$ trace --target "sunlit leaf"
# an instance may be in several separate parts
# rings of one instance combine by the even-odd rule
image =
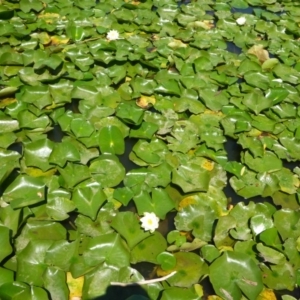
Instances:
[[[132,248],[137,244],[149,236],[149,233],[143,231],[140,226],[138,218],[133,213],[129,212],[119,212],[113,220],[111,224],[112,227],[126,240],[129,247]]]
[[[129,261],[130,257],[129,252],[127,248],[122,241],[120,235],[115,233],[108,233],[110,234],[105,234],[98,237],[94,237],[93,239],[89,239],[87,247],[83,255],[85,263],[89,266],[95,266],[100,263],[105,261],[108,265],[112,265],[118,267],[129,266]]]
[[[141,262],[148,262],[156,264],[158,263],[157,258],[158,255],[162,252],[166,250],[167,244],[165,239],[159,232],[155,231],[155,232],[145,239],[139,243],[132,249],[131,254],[131,263],[135,264]]]
[[[74,203],[78,212],[89,217],[94,220],[96,217],[99,209],[106,199],[106,196],[102,190],[100,184],[96,182],[83,182],[76,187],[73,192],[72,200]]]
[[[125,145],[123,135],[120,129],[116,126],[109,126],[105,127],[102,127],[100,131],[99,132],[99,141],[100,149],[102,153],[109,153],[116,154],[120,155],[124,153],[125,149]]]
[[[97,159],[92,161],[91,165],[90,165],[89,169],[93,177],[98,182],[104,187],[113,187],[119,184],[123,179],[125,175],[125,168],[121,164],[116,156],[112,155],[102,155]]]
[[[217,294],[224,299],[240,299],[243,293],[249,299],[255,300],[263,289],[262,276],[260,270],[256,264],[248,255],[243,253],[226,251],[223,255],[215,260],[209,268],[210,270],[210,280]],[[220,272],[220,268],[228,271],[226,272]]]

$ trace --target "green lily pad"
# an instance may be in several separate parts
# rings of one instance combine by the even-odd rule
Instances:
[[[194,163],[187,163],[185,164],[181,164],[177,169],[172,172],[172,182],[177,185],[180,186],[185,193],[189,192],[198,191],[208,191],[209,184],[211,177],[211,171],[208,170]]]
[[[166,271],[172,269],[176,266],[176,259],[174,255],[168,252],[162,252],[157,256],[157,260],[158,262],[161,266],[162,270]]]
[[[10,202],[12,207],[15,208],[22,207],[35,204],[45,200],[45,184],[42,179],[30,177],[26,175],[19,175],[6,189],[3,194],[3,201]]]
[[[101,185],[97,182],[86,181],[88,182],[83,182],[76,186],[73,192],[72,199],[75,205],[78,212],[84,215],[89,216],[94,221],[96,217],[100,208],[106,199],[106,196],[102,190]]]
[[[298,211],[294,211],[290,209],[285,209],[283,210],[279,210],[275,212],[274,217],[274,224],[276,227],[282,239],[285,240],[288,238],[292,238],[292,237],[296,238],[298,237],[297,232],[300,230],[299,213]]]
[[[39,140],[28,143],[25,148],[24,154],[25,162],[26,166],[30,167],[31,166],[40,168],[42,171],[46,171],[52,167],[49,163],[49,157],[51,153],[54,146],[54,143],[52,142],[48,139],[39,139]]]
[[[149,233],[143,231],[140,226],[138,218],[131,212],[119,212],[112,221],[111,226],[126,240],[128,245],[131,249],[137,244],[146,238],[149,237]]]
[[[256,88],[250,93],[245,94],[244,98],[243,99],[243,104],[245,105],[257,115],[262,111],[272,106],[272,100],[269,98],[265,98],[261,90],[260,90]]]
[[[70,162],[68,162],[64,168],[58,168],[58,169],[63,180],[65,184],[68,188],[72,188],[73,187],[79,183],[91,177],[88,167],[83,165]]]
[[[47,270],[47,266],[44,262],[45,256],[47,251],[52,244],[52,240],[31,240],[27,245],[19,254],[18,252],[17,258],[18,266],[16,275],[18,280],[31,284],[38,286],[44,286],[42,275]]]
[[[85,251],[83,255],[84,261],[87,266],[95,266],[104,261],[108,264],[116,267],[120,267],[129,266],[129,261],[130,257],[129,252],[127,248],[124,244],[119,234],[113,233],[109,233],[100,236],[89,239]]]
[[[124,188],[116,188],[114,191],[113,197],[120,202],[125,206],[127,206],[129,202],[133,197],[134,195],[131,189],[127,187],[122,187]]]
[[[242,159],[243,162],[251,169],[255,171],[260,173],[267,172],[273,172],[281,169],[282,167],[282,162],[276,155],[269,151],[265,151],[264,155],[260,159],[260,157],[253,158],[248,151],[246,151]]]
[[[70,198],[69,193],[64,190],[60,189],[56,190],[54,190],[49,193],[48,193],[46,210],[48,215],[49,215],[52,219],[61,221],[66,219],[70,217],[68,213],[72,211],[76,208],[74,204],[69,198]]]
[[[184,287],[190,287],[194,284],[198,282],[202,277],[208,274],[208,269],[206,263],[199,256],[194,253],[184,252],[178,252],[173,254],[176,260],[176,264],[172,271],[176,271],[178,272],[167,280],[169,284],[173,286]]]
[[[286,260],[285,255],[280,252],[275,250],[270,247],[267,247],[262,244],[263,243],[258,243],[256,247],[259,252],[260,252],[260,256],[263,257],[264,261],[271,262],[269,263],[276,264],[283,264]]]
[[[160,219],[164,219],[167,213],[175,207],[173,200],[171,198],[165,190],[160,188],[153,188],[152,191],[151,198],[150,195],[145,191],[143,191],[139,194],[133,197],[133,199],[137,208],[139,215],[141,215],[146,212],[154,212]]]
[[[148,262],[156,264],[158,263],[157,258],[157,257],[161,252],[165,251],[167,247],[167,243],[165,239],[162,235],[162,234],[157,231],[155,231],[155,232],[145,239],[143,240],[134,247],[131,252],[131,263],[135,264],[139,262]]]
[[[78,137],[90,137],[94,130],[94,128],[90,122],[81,118],[75,118],[74,120],[73,118],[70,124],[70,128],[77,138]]]
[[[163,292],[161,299],[162,300],[197,300],[201,299],[200,296],[195,293],[191,290],[190,289],[188,290],[176,287],[169,287],[171,288],[166,288]]]
[[[124,179],[125,175],[125,170],[124,166],[120,163],[117,157],[113,155],[102,155],[97,159],[92,161],[91,165],[90,165],[89,169],[92,175],[92,177],[104,187],[112,187],[116,186]]]
[[[276,290],[282,290],[284,289],[293,290],[295,283],[295,274],[292,266],[289,262],[285,262],[284,264],[275,265],[271,265],[270,268],[263,264],[261,267],[263,274],[265,274],[264,279],[264,283],[268,288]],[[278,274],[281,274],[280,279],[278,275]]]
[[[54,298],[65,299],[67,298],[69,294],[69,290],[65,279],[66,275],[64,271],[59,268],[51,266],[48,266],[42,277],[44,284],[45,289],[50,293],[52,299]]]
[[[106,127],[102,127],[99,132],[99,141],[100,149],[102,153],[107,153],[116,154],[120,155],[124,153],[125,149],[125,144],[122,132],[121,131],[117,126],[108,126]]]
[[[77,162],[80,161],[80,154],[77,148],[71,142],[65,141],[60,142],[62,143],[55,143],[52,151],[49,157],[49,161],[50,163],[55,164],[63,168],[67,161],[73,162]]]
[[[263,288],[262,275],[256,263],[246,254],[233,251],[232,252],[226,251],[223,255],[214,261],[209,268],[210,272],[210,280],[216,293],[221,297],[227,299],[239,299],[242,297],[242,293],[249,299],[256,300]],[[227,270],[227,272],[220,272],[220,269]]]
[[[120,118],[126,123],[137,125],[141,124],[144,112],[141,108],[138,107],[134,104],[124,103],[122,103],[117,107],[116,116]]]
[[[212,238],[213,224],[216,218],[215,212],[209,206],[202,203],[197,203],[188,205],[179,212],[175,218],[175,225],[178,230],[188,231],[192,230],[193,235],[203,241],[210,241]],[[195,202],[192,199],[191,203]]]

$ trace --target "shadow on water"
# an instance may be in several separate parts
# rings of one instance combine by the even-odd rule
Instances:
[[[125,141],[125,150],[124,154],[118,156],[120,161],[125,168],[126,169],[126,173],[133,169],[139,168],[139,166],[137,165],[129,159],[129,155],[132,150],[133,147],[137,141],[137,139],[133,138],[126,138]]]
[[[64,134],[61,129],[59,125],[54,125],[53,130],[49,131],[47,135],[49,140],[56,142],[61,142],[64,135]]]
[[[254,8],[253,7],[243,8],[238,8],[232,7],[231,10],[232,13],[237,13],[252,14],[254,10]]]
[[[134,286],[123,287],[117,286],[109,286],[106,291],[105,295],[98,297],[92,299],[94,300],[145,300],[149,299],[147,292],[141,287],[138,285]]]
[[[242,49],[234,44],[233,42],[229,42],[225,43],[227,44],[227,51],[232,52],[230,53],[240,54],[242,53]]]
[[[227,153],[228,160],[231,161],[240,161],[240,154],[242,151],[242,147],[237,142],[237,140],[230,137],[226,137],[227,139],[224,145],[224,147]]]

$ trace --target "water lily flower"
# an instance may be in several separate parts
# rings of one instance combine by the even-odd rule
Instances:
[[[115,40],[119,39],[119,32],[116,30],[110,30],[107,34],[106,38],[109,40]]]
[[[240,25],[244,25],[246,23],[246,19],[243,15],[242,17],[239,17],[236,21],[237,24]]]
[[[155,231],[159,226],[159,218],[153,213],[144,212],[144,217],[143,217],[139,220],[142,222],[141,227],[146,231],[150,231],[151,233]]]

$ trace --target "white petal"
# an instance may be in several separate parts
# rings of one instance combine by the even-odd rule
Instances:
[[[242,16],[243,17],[239,17],[236,21],[237,24],[240,25],[244,25],[246,22],[246,18]]]
[[[115,40],[119,39],[119,32],[116,30],[110,30],[107,34],[107,36],[106,36],[108,40]]]
[[[159,226],[159,218],[153,213],[144,212],[144,217],[140,218],[141,224],[142,222],[141,227],[146,231],[154,232]]]

